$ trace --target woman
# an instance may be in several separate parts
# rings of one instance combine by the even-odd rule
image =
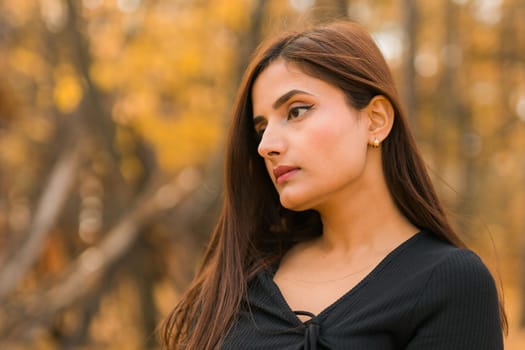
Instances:
[[[338,22],[300,32],[288,33],[269,41],[259,48],[245,74],[237,96],[227,151],[224,207],[200,271],[164,326],[164,343],[168,349],[463,349],[502,349],[502,329],[497,292],[491,275],[477,256],[468,250],[449,224],[417,150],[399,103],[399,99],[387,64],[368,33],[354,23]]]

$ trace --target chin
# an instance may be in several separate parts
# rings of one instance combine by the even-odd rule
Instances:
[[[303,211],[307,210],[312,209],[312,206],[309,201],[294,199],[295,198],[290,198],[282,197],[281,195],[280,199],[281,205],[285,208],[289,210],[296,211]]]

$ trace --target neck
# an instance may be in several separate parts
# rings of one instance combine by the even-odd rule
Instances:
[[[372,184],[356,186],[351,193],[335,199],[318,209],[323,223],[323,234],[318,241],[319,247],[326,251],[349,254],[356,250],[369,249],[376,251],[390,250],[413,235],[418,231],[401,213],[395,204],[389,192],[383,177],[379,175]]]

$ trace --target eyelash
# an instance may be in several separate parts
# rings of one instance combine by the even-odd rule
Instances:
[[[297,106],[290,108],[287,115],[287,119],[289,120],[301,117],[304,113],[313,108],[313,104],[309,105],[303,105]],[[257,141],[261,141],[265,128],[262,128],[258,130],[255,130],[255,134]],[[301,110],[305,110],[301,113],[296,115],[291,115],[295,112],[297,112]]]
[[[314,106],[312,105],[300,105],[302,106],[297,106],[290,109],[288,113],[288,119],[292,119],[300,117],[303,114],[309,110]],[[292,113],[300,110],[304,110],[304,112],[298,115],[292,116]]]

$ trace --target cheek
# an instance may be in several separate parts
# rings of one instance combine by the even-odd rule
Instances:
[[[272,174],[273,174],[273,167],[272,163],[268,160],[265,159],[264,161],[268,176],[269,176],[272,182],[274,182]]]
[[[313,130],[310,134],[308,142],[311,149],[324,152],[326,157],[329,158],[333,152],[343,148],[347,147],[353,136],[349,131],[344,128],[339,127],[325,124],[318,127]]]
[[[360,120],[356,112],[350,110],[344,105],[323,111],[321,116],[309,127],[309,134],[312,144],[321,147],[337,147],[338,144],[344,145],[350,143],[359,143],[363,136],[363,132],[367,128]]]
[[[338,123],[331,125],[325,125],[317,127],[310,135],[309,142],[309,148],[313,154],[318,155],[318,159],[330,167],[347,162],[362,162],[367,150],[367,139],[366,130],[351,122],[347,124]]]

